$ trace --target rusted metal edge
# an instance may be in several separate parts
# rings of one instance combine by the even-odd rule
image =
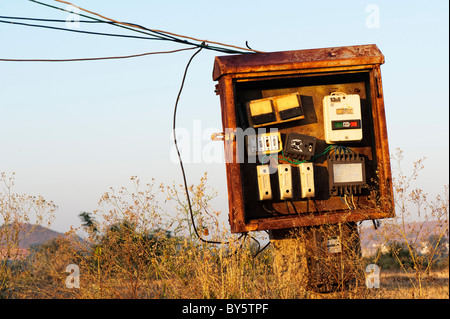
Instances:
[[[215,81],[225,74],[232,74],[261,72],[313,68],[333,67],[357,65],[380,64],[384,64],[384,56],[375,44],[326,48],[288,51],[236,55],[222,56],[215,57],[213,73],[213,80]]]
[[[353,222],[364,220],[380,219],[392,217],[392,214],[380,211],[376,209],[368,209],[366,210],[361,210],[357,212],[342,211],[338,212],[330,212],[324,213],[319,216],[314,216],[314,218],[309,218],[305,216],[302,218],[282,218],[262,219],[252,220],[245,223],[244,224],[234,225],[231,230],[232,233],[254,231],[259,231],[273,229],[281,229],[310,226],[315,226],[340,223]]]

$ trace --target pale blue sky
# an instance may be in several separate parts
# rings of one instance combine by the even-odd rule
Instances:
[[[99,197],[111,187],[130,186],[129,176],[137,175],[143,182],[153,178],[168,184],[182,182],[179,165],[168,160],[173,144],[170,138],[173,107],[185,65],[193,51],[166,55],[106,61],[59,63],[26,63],[0,62],[0,171],[16,172],[16,192],[43,196],[60,206],[53,228],[62,232],[79,225],[78,212],[95,210]],[[429,194],[441,193],[444,185],[448,183],[449,134],[448,49],[448,1],[443,1],[279,1],[166,1],[72,0],[77,5],[115,19],[200,38],[243,46],[247,40],[252,48],[263,51],[279,51],[375,43],[385,56],[382,74],[391,154],[399,146],[405,153],[405,167],[415,160],[426,156],[425,169],[417,183]],[[0,58],[73,58],[124,55],[182,48],[181,45],[146,40],[111,38],[5,24],[0,24]],[[203,50],[192,63],[178,111],[178,126],[192,131],[194,121],[200,121],[202,128],[221,128],[219,97],[215,95],[212,74],[214,56],[224,54]],[[208,171],[211,186],[220,193],[212,205],[226,216],[228,212],[225,167],[223,163],[207,164],[185,164],[189,183],[197,183],[204,170]],[[65,19],[68,14],[23,0],[0,0],[0,15],[44,18]],[[375,4],[379,10],[379,28],[368,28],[366,7]],[[81,25],[81,30],[131,34],[111,26]],[[65,6],[49,0],[50,4]]]

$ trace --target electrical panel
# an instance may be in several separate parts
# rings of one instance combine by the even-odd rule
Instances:
[[[218,81],[217,91],[220,95],[222,120],[224,132],[231,129],[237,138],[224,141],[229,198],[229,219],[232,232],[251,231],[354,222],[362,220],[394,217],[392,183],[380,67],[385,58],[374,44],[345,47],[276,52],[216,57],[212,78]],[[330,242],[329,249],[334,252],[338,246],[334,237]]]
[[[325,134],[325,141],[329,144],[343,142],[360,141],[362,138],[362,127],[360,97],[358,94],[348,94],[340,92],[334,92],[330,95],[328,95],[323,98],[323,114]]]

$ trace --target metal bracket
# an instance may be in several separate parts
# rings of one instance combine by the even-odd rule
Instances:
[[[229,132],[225,133],[221,132],[216,132],[218,133],[213,133],[211,136],[211,140],[214,141],[234,141],[236,138],[234,132]]]

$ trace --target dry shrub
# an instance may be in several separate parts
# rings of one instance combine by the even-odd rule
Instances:
[[[8,177],[3,171],[0,175],[0,298],[12,298],[15,294],[23,279],[29,275],[27,264],[25,259],[27,252],[20,245],[31,233],[35,231],[38,225],[45,224],[46,226],[50,225],[57,207],[52,201],[47,201],[41,196],[36,197],[31,195],[14,193],[13,189],[15,182],[15,173]]]
[[[230,298],[249,299],[268,298],[440,298],[448,296],[448,270],[446,277],[431,270],[448,229],[448,187],[445,194],[430,202],[418,188],[411,190],[406,177],[398,179],[395,185],[397,218],[385,221],[378,231],[377,239],[382,245],[393,239],[390,225],[405,246],[413,262],[411,268],[402,261],[399,254],[393,253],[401,266],[402,274],[381,272],[381,288],[367,289],[364,284],[365,266],[369,263],[377,263],[382,253],[369,260],[361,257],[358,228],[355,222],[294,229],[290,235],[271,233],[271,246],[260,253],[259,241],[267,239],[264,232],[241,235],[229,233],[227,225],[220,224],[220,213],[209,206],[216,193],[207,186],[206,173],[198,185],[189,187],[195,229],[192,224],[184,186],[156,185],[154,180],[144,185],[135,177],[131,177],[131,188],[111,189],[101,196],[97,210],[83,215],[86,220],[82,229],[72,229],[66,236],[42,246],[33,253],[23,271],[16,273],[15,279],[3,270],[3,297],[15,298]],[[408,215],[415,211],[410,207],[416,207],[423,221],[436,220],[443,226],[437,230],[429,253],[419,253],[419,240],[426,230],[419,221],[414,228],[407,228]],[[80,270],[80,288],[66,287],[67,265],[76,264]],[[44,202],[35,200],[33,205],[41,205],[41,212],[47,212],[52,206],[42,206]],[[73,235],[82,231],[86,232],[83,241]],[[2,209],[9,197],[2,195]],[[225,242],[221,244],[209,244],[204,241]],[[339,238],[339,249],[332,245]],[[418,164],[415,174],[421,170]]]

